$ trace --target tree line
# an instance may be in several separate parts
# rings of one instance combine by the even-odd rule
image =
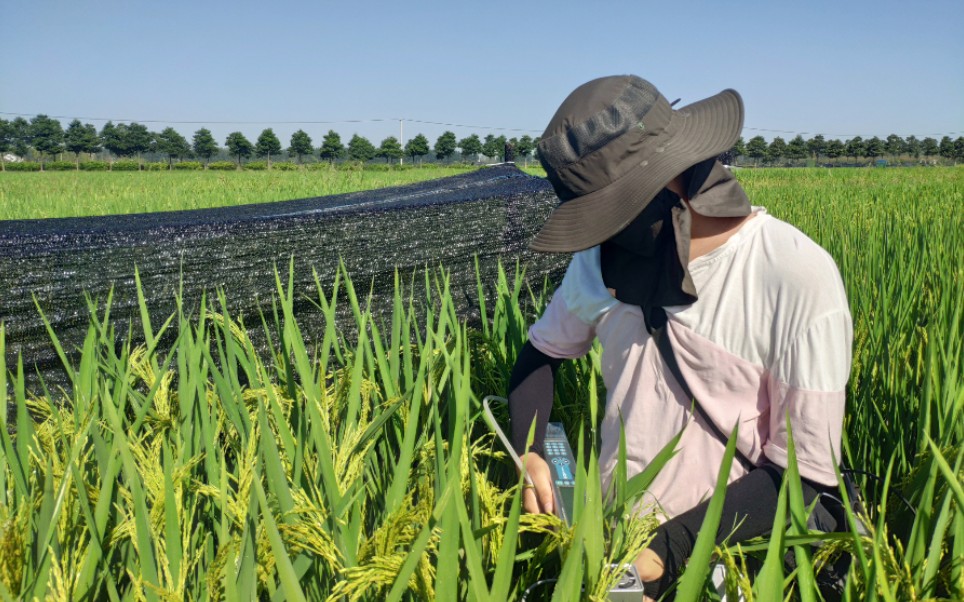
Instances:
[[[745,142],[742,136],[730,152],[732,158],[741,157],[750,159],[755,165],[788,163],[808,159],[819,161],[824,158],[829,159],[849,158],[856,162],[862,159],[876,160],[889,157],[895,162],[900,162],[902,157],[909,157],[916,161],[933,159],[938,156],[953,162],[964,160],[964,136],[953,140],[947,135],[939,141],[932,137],[918,138],[912,135],[905,138],[892,134],[883,139],[876,136],[865,140],[860,135],[844,141],[837,139],[826,140],[824,136],[818,134],[807,140],[800,134],[788,141],[778,136],[768,143],[763,137],[758,135]]]
[[[90,157],[105,151],[112,158],[132,158],[149,154],[164,156],[172,165],[175,160],[198,159],[207,162],[222,153],[228,154],[239,164],[253,157],[265,159],[269,162],[286,156],[301,163],[309,159],[328,161],[348,160],[366,162],[380,158],[390,163],[407,156],[414,162],[419,162],[427,155],[434,154],[436,161],[450,161],[458,152],[463,160],[480,161],[482,156],[503,161],[506,150],[510,148],[519,158],[528,158],[534,152],[538,139],[527,135],[509,139],[503,136],[472,134],[459,140],[453,132],[447,131],[440,135],[432,148],[424,134],[417,134],[402,145],[398,138],[389,135],[376,147],[370,140],[355,133],[346,144],[337,132],[329,130],[317,148],[308,133],[300,129],[291,135],[288,146],[283,148],[281,141],[271,128],[265,128],[253,143],[240,131],[229,133],[221,148],[208,128],[199,128],[189,140],[171,127],[155,133],[140,123],[105,123],[99,132],[92,124],[75,119],[64,129],[59,120],[39,114],[29,121],[22,117],[9,120],[0,119],[0,155],[10,152],[25,158],[32,151],[43,162],[64,152],[72,152],[77,163],[84,154]]]
[[[424,134],[418,134],[402,144],[395,136],[386,137],[377,147],[365,137],[354,134],[346,144],[337,132],[329,130],[317,148],[308,133],[300,129],[291,135],[288,146],[284,147],[271,128],[265,128],[253,143],[240,131],[229,133],[222,148],[207,128],[197,129],[190,141],[170,126],[156,133],[139,123],[105,123],[99,132],[92,124],[73,119],[65,130],[59,120],[41,114],[30,120],[20,117],[10,120],[0,119],[0,157],[8,151],[25,158],[32,151],[42,161],[65,152],[73,153],[77,163],[83,155],[93,156],[104,151],[112,158],[141,157],[146,154],[165,157],[170,164],[177,160],[198,159],[207,162],[225,152],[239,164],[252,157],[270,160],[286,157],[302,163],[306,160],[338,161],[345,160],[364,162],[380,159],[390,162],[406,157],[418,163],[427,155],[433,155],[436,161],[448,162],[458,154],[462,160],[479,161],[484,157],[502,161],[507,150],[524,161],[535,154],[539,138],[526,135],[510,138],[489,134],[482,138],[475,133],[459,140],[451,130],[441,134],[432,147]],[[745,163],[747,159],[754,165],[789,165],[796,161],[849,158],[854,162],[890,157],[897,163],[902,157],[933,162],[936,156],[951,162],[964,161],[964,138],[902,137],[892,133],[884,139],[875,136],[865,140],[859,136],[843,141],[818,134],[806,140],[800,134],[788,141],[779,136],[768,142],[760,134],[745,142],[742,136],[726,155],[731,163]]]

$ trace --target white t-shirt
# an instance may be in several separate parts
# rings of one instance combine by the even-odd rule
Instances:
[[[754,206],[754,215],[725,244],[688,264],[699,298],[692,305],[667,307],[667,332],[681,371],[695,397],[723,433],[728,434],[739,420],[738,448],[756,464],[766,459],[787,467],[788,415],[801,476],[826,485],[836,485],[834,463],[839,461],[846,384],[851,368],[852,321],[839,271],[829,254],[797,229]],[[618,456],[620,425],[625,427],[629,476],[639,473],[676,434],[684,430],[676,456],[662,469],[643,501],[671,517],[690,509],[711,494],[726,447],[691,409],[690,402],[666,366],[647,331],[640,307],[615,300],[602,281],[599,246],[574,254],[564,278],[542,317],[529,330],[529,339],[538,350],[555,358],[574,358],[586,354],[597,337],[602,347],[601,368],[608,396],[602,425],[600,462],[604,491],[608,488]],[[729,483],[746,473],[736,461],[730,469]]]

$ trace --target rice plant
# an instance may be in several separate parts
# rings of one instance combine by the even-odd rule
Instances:
[[[480,398],[504,392],[515,356],[553,287],[519,266],[499,270],[496,283],[479,282],[481,326],[473,330],[458,318],[445,269],[396,276],[391,310],[377,313],[344,268],[332,282],[318,282],[308,307],[325,317],[318,332],[302,329],[289,268],[278,271],[272,311],[259,315],[232,316],[223,295],[214,292],[193,308],[180,303],[172,316],[154,316],[141,298],[141,320],[123,325],[110,318],[111,294],[90,298],[87,336],[80,349],[62,349],[52,328],[50,337],[70,378],[68,388],[29,390],[23,361],[7,358],[0,324],[0,386],[11,410],[0,419],[0,598],[72,600],[434,600],[605,599],[618,570],[646,546],[656,520],[634,512],[634,502],[659,470],[661,461],[634,478],[617,469],[613,492],[600,491],[596,428],[605,395],[598,374],[599,350],[563,366],[558,381],[556,411],[577,450],[578,515],[570,527],[553,517],[522,514],[519,477],[480,417]],[[849,289],[856,338],[842,461],[876,476],[859,475],[868,515],[849,517],[848,533],[810,533],[794,461],[783,483],[771,537],[714,549],[712,538],[720,514],[711,512],[677,588],[677,600],[719,599],[709,571],[712,562],[726,566],[725,589],[748,600],[818,600],[817,578],[837,557],[853,556],[842,595],[848,600],[951,600],[964,598],[964,504],[962,439],[964,307],[960,170],[936,170],[934,180],[802,170],[769,170],[740,175],[753,199],[807,232],[835,256]],[[267,354],[257,353],[248,336],[261,329],[271,344]],[[353,324],[335,322],[347,306]]]

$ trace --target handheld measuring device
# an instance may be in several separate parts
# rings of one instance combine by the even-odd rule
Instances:
[[[543,455],[550,468],[554,507],[557,515],[570,526],[574,517],[575,499],[575,474],[576,462],[562,423],[549,422],[543,442]],[[634,565],[628,564],[621,567],[625,573],[618,583],[609,592],[610,602],[640,601],[644,592],[643,584]],[[483,398],[483,408],[486,421],[499,438],[507,451],[513,459],[519,471],[525,473],[525,468],[521,460],[496,420],[490,408],[490,402],[508,403],[507,398],[491,395]],[[524,478],[528,485],[534,484],[526,472]]]

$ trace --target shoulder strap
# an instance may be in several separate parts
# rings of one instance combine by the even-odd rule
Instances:
[[[655,342],[660,354],[670,371],[681,387],[685,395],[692,400],[694,409],[700,416],[716,437],[726,445],[728,438],[710,417],[692,393],[682,374],[672,349],[671,343],[666,333],[666,319],[659,328],[653,329],[650,333]],[[736,458],[748,472],[755,466],[737,446],[736,451]]]

